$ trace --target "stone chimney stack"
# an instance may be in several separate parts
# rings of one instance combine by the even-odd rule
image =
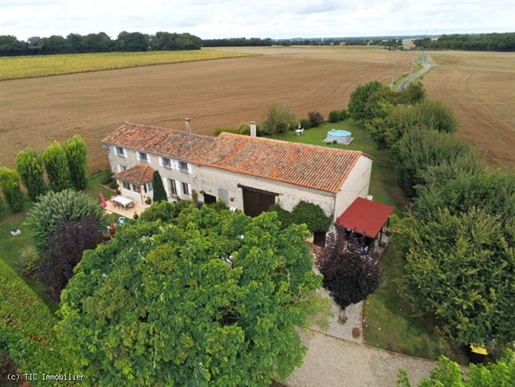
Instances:
[[[250,136],[253,137],[257,137],[257,129],[255,121],[250,121]]]
[[[191,133],[192,131],[191,132],[190,118],[185,118],[185,128],[187,133]]]

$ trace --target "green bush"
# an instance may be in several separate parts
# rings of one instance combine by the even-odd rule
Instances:
[[[322,208],[318,205],[304,201],[300,201],[293,209],[291,214],[292,216],[292,222],[296,224],[301,224],[305,223],[308,227],[311,233],[318,232],[327,232],[331,224],[332,217],[326,216]]]
[[[276,212],[279,220],[281,224],[281,229],[284,229],[290,226],[293,222],[292,213],[284,209],[278,204],[273,204],[275,205],[270,206],[268,210],[266,211],[271,212],[273,211]]]
[[[305,118],[304,118],[299,121],[302,128],[307,129],[311,128],[311,121],[309,119]]]
[[[341,120],[340,115],[340,110],[334,110],[330,112],[328,118],[331,123],[336,123],[340,121]]]
[[[24,275],[29,275],[34,272],[40,261],[40,257],[35,247],[31,243],[21,249],[19,258],[16,262],[17,267],[19,267]]]
[[[340,121],[341,121],[345,120],[349,118],[349,114],[347,110],[346,109],[342,109],[338,111],[339,113],[339,117]]]
[[[105,185],[107,185],[113,181],[113,173],[111,172],[112,171],[108,169],[103,171],[102,172],[100,179],[100,184]]]
[[[310,126],[313,127],[317,127],[321,125],[324,121],[324,118],[322,114],[318,111],[312,111],[308,113],[308,118],[310,122]]]
[[[118,188],[119,186],[116,180],[111,180],[109,183],[109,188],[114,190]]]

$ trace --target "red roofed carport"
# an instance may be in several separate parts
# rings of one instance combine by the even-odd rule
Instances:
[[[336,224],[342,226],[347,229],[359,234],[375,240],[380,233],[379,243],[381,243],[383,227],[388,221],[390,216],[394,209],[393,207],[380,203],[358,197],[337,219]]]

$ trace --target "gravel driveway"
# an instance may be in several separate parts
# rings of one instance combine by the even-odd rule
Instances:
[[[413,385],[417,385],[421,378],[429,376],[431,370],[436,363],[430,360],[415,358],[351,342],[316,331],[306,331],[301,334],[304,344],[308,349],[303,365],[295,371],[283,385],[290,387],[347,387],[382,387],[395,386],[397,381],[397,373],[400,368],[406,369]]]

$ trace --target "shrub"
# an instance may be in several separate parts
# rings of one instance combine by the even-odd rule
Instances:
[[[309,119],[304,118],[299,121],[302,128],[307,129],[311,128],[311,123]]]
[[[273,204],[275,205],[270,206],[268,210],[266,211],[271,212],[273,211],[277,213],[278,219],[280,221],[281,225],[281,229],[284,229],[290,226],[293,222],[292,213],[284,209],[278,204]]]
[[[330,112],[328,117],[330,122],[332,123],[336,123],[340,121],[341,120],[340,115],[340,110],[334,110]]]
[[[295,118],[295,114],[289,110],[288,106],[284,105],[273,104],[268,106],[267,111],[263,119],[262,126],[262,132],[265,134],[270,134],[274,136],[280,133],[284,133],[288,130],[295,126],[296,119]]]
[[[318,205],[304,201],[300,201],[293,209],[291,214],[292,216],[292,222],[296,224],[301,224],[305,223],[308,227],[309,231],[313,233],[316,232],[327,232],[331,224],[331,217],[326,216],[322,208]]]
[[[308,113],[308,117],[310,122],[311,127],[317,127],[324,122],[324,118],[322,114],[320,112],[316,111],[312,111]]]
[[[107,185],[113,181],[113,173],[108,169],[107,169],[103,171],[102,170],[100,180],[100,184],[105,185]]]
[[[114,190],[118,188],[119,186],[116,180],[115,181],[114,179],[110,181],[108,187],[109,185],[109,188]]]
[[[241,123],[237,131],[238,134],[245,135],[250,135],[250,124],[248,123]]]
[[[24,275],[29,275],[33,273],[37,267],[38,263],[40,262],[40,258],[38,252],[32,244],[29,244],[21,249],[19,258],[16,262],[16,266],[20,269]]]
[[[349,114],[347,110],[346,109],[342,109],[337,112],[339,112],[339,116],[340,120],[341,121],[345,120],[349,118]]]
[[[10,169],[5,167],[0,167],[0,184],[5,200],[9,207],[13,212],[18,212],[22,211],[24,202],[24,196],[20,189],[19,182],[19,177],[16,171]]]

